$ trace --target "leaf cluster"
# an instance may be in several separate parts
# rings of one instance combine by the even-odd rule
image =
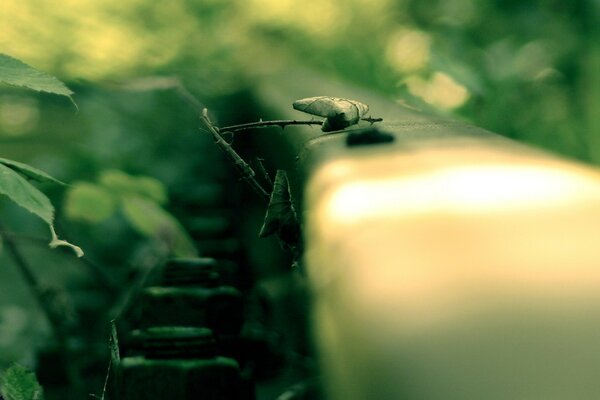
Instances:
[[[77,107],[72,97],[73,91],[62,82],[53,76],[38,70],[19,60],[8,55],[0,53],[0,83],[4,83],[9,85],[26,88],[40,92],[45,92],[68,97],[71,102]]]
[[[134,176],[118,170],[106,170],[101,173],[96,182],[77,181],[72,184],[66,193],[65,212],[67,217],[73,220],[95,224],[106,220],[118,212],[122,215],[130,226],[142,236],[165,242],[176,256],[191,256],[196,254],[194,244],[176,218],[162,207],[167,203],[167,190],[161,182],[154,178],[146,176]]]
[[[44,400],[43,391],[34,373],[21,365],[15,364],[0,374],[0,393],[4,400]]]
[[[53,248],[60,246],[65,246],[72,249],[79,258],[83,255],[83,251],[78,247],[57,237],[54,227],[54,220],[55,210],[49,199],[27,180],[32,180],[43,183],[63,183],[40,170],[26,164],[12,160],[0,158],[0,193],[8,197],[17,204],[39,217],[49,226],[52,238],[49,246]],[[46,92],[66,96],[75,104],[71,96],[73,92],[60,81],[53,76],[37,70],[19,60],[4,54],[0,54],[0,83],[23,87],[33,90]]]

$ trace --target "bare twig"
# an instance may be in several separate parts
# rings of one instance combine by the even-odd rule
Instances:
[[[272,190],[273,186],[273,181],[267,171],[263,163],[263,159],[256,157],[255,160],[256,160],[256,164],[258,171],[262,174],[264,179],[268,186],[268,190]]]
[[[71,361],[71,353],[67,343],[68,333],[68,329],[66,325],[63,321],[63,316],[59,315],[52,301],[49,301],[48,296],[50,292],[42,287],[29,264],[18,248],[14,238],[6,234],[0,225],[0,238],[2,238],[7,250],[26,282],[44,315],[48,321],[61,352],[66,356],[68,361],[65,366],[69,380],[75,391],[77,392],[81,391],[82,385],[81,377]]]
[[[75,259],[85,265],[96,280],[96,282],[104,288],[110,291],[114,291],[118,289],[118,285],[110,275],[106,272],[104,268],[93,261],[86,255]],[[15,241],[27,241],[38,246],[47,247],[48,239],[43,237],[31,235],[22,234],[4,230],[0,230],[0,235],[3,237],[8,237]],[[70,253],[62,252],[57,254],[63,254],[68,255],[71,259]]]
[[[11,255],[15,264],[24,278],[27,285],[29,287],[49,321],[54,330],[54,317],[47,303],[39,296],[43,289],[42,289],[33,271],[19,250],[12,236],[6,234],[5,230],[0,230],[0,236],[5,244],[9,254]]]
[[[99,398],[100,400],[104,400],[107,390],[112,367],[113,363],[117,364],[120,360],[119,348],[116,327],[114,318],[110,323],[109,347],[111,355],[108,365],[104,383],[101,397],[94,394],[89,395],[95,398]]]
[[[90,394],[90,397],[102,400],[104,400],[108,386],[111,370],[112,363],[112,359],[110,359],[108,365],[104,383],[101,396],[99,396],[95,394]]]
[[[324,121],[314,120],[273,120],[271,121],[259,121],[255,122],[229,126],[220,128],[220,132],[234,132],[241,131],[249,129],[254,129],[267,127],[272,126],[278,126],[283,129],[287,126],[292,125],[322,125]]]
[[[242,124],[223,127],[220,128],[220,132],[234,132],[241,131],[249,129],[257,129],[272,126],[278,126],[283,129],[287,126],[294,125],[323,125],[324,122],[319,120],[273,120],[271,121],[260,121],[249,123]],[[380,118],[365,117],[360,120],[368,122],[372,124],[376,122],[380,122],[384,120]]]
[[[197,111],[201,111],[200,117],[202,121],[215,141],[217,145],[234,164],[243,179],[247,181],[253,189],[267,204],[269,200],[269,195],[256,179],[254,170],[245,162],[222,136],[218,127],[213,124],[208,116],[208,111],[202,103],[176,78],[166,78],[162,79],[156,79],[143,82],[138,82],[137,85],[130,85],[130,87],[145,89],[150,88],[172,89],[192,108]]]
[[[365,121],[370,123],[371,124],[378,122],[382,122],[383,120],[383,118],[375,118],[369,117],[365,117],[360,119],[363,121]]]
[[[246,180],[255,192],[267,203],[269,202],[269,194],[256,179],[254,170],[243,160],[231,146],[221,135],[219,132],[219,128],[213,125],[208,115],[208,110],[204,108],[200,116],[201,120],[208,129],[210,134],[213,136],[215,143],[232,162],[235,166],[242,179]]]
[[[147,283],[153,278],[155,272],[155,268],[146,266],[146,267],[138,271],[131,284],[127,285],[126,287],[117,297],[108,313],[110,320],[116,320],[125,315],[131,310],[135,302],[139,297]],[[156,265],[161,265],[167,258],[165,253],[165,255],[158,258],[153,264]]]
[[[169,90],[175,91],[189,106],[195,110],[200,110],[204,107],[198,99],[192,94],[186,88],[178,77],[170,76],[150,76],[148,77],[142,77],[131,80],[119,86],[122,89],[136,91]]]
[[[45,289],[40,284],[31,267],[18,248],[12,236],[6,234],[4,230],[0,230],[0,236],[4,242],[7,250],[23,277],[27,285],[30,289],[40,308],[46,317],[58,342],[62,342],[66,333],[63,325],[50,304],[44,296]]]
[[[175,88],[175,89],[182,99],[190,105],[195,111],[205,108],[203,104],[190,92],[183,85],[179,80]]]

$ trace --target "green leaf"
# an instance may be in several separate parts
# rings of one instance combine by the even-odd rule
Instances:
[[[0,54],[0,82],[15,86],[25,87],[37,91],[41,91],[51,93],[68,97],[75,105],[71,96],[73,93],[66,85],[56,78],[48,74],[38,70],[26,64],[19,60],[4,54]]]
[[[43,183],[49,182],[58,184],[62,185],[66,185],[65,183],[59,180],[54,178],[43,171],[26,164],[12,160],[0,158],[0,163],[5,165],[16,171],[30,179]]]
[[[111,361],[115,366],[120,360],[120,355],[118,337],[117,331],[116,324],[115,320],[110,320],[110,329],[109,346],[111,357]]]
[[[64,246],[71,248],[75,253],[79,257],[83,256],[83,251],[78,247],[58,238],[53,226],[54,218],[54,207],[46,196],[24,178],[17,172],[0,162],[0,194],[4,194],[18,205],[26,209],[36,215],[49,225],[51,233],[51,239],[49,246],[53,248]]]
[[[135,195],[148,198],[160,204],[166,203],[167,199],[167,191],[165,187],[161,182],[154,178],[145,176],[133,176],[118,170],[106,170],[99,176],[99,183],[110,190],[122,195]]]
[[[259,233],[259,237],[264,238],[283,230],[294,229],[298,224],[297,216],[291,200],[290,188],[287,173],[283,170],[277,170],[275,179],[269,202],[263,224]]]
[[[79,220],[92,223],[96,223],[104,220],[108,218],[115,212],[117,204],[114,196],[105,188],[94,184],[83,182],[76,182],[71,186],[66,194],[65,205],[65,212],[67,217],[74,220]]]
[[[4,398],[4,400],[43,400],[43,390],[36,378],[34,373],[22,366],[17,364],[15,364],[0,374],[0,393]]]
[[[135,230],[139,233],[145,236],[166,242],[173,252],[175,256],[196,256],[197,254],[194,244],[176,218],[162,208],[155,202],[149,199],[137,196],[127,196],[122,199],[122,208],[125,216]]]
[[[35,214],[48,224],[52,226],[54,217],[54,207],[46,196],[15,171],[3,164],[0,164],[0,194],[4,194],[20,206]]]
[[[137,177],[135,188],[137,192],[155,201],[160,204],[165,204],[168,198],[166,189],[164,184],[158,180],[154,178],[145,176]]]
[[[49,225],[52,237],[49,246],[50,248],[65,247],[70,248],[78,258],[84,256],[83,250],[78,246],[72,244],[67,241],[59,239],[56,233],[53,225]]]

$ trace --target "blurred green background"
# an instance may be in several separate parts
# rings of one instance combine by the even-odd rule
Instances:
[[[220,0],[152,2],[143,1],[61,2],[60,6],[41,0],[4,0],[2,6],[0,49],[76,85],[78,99],[83,100],[84,91],[135,77],[164,74],[180,77],[196,94],[221,96],[251,85],[257,75],[265,79],[269,69],[284,63],[302,62],[319,70],[361,85],[395,99],[422,107],[421,101],[471,121],[490,130],[589,161],[599,162],[598,117],[594,109],[598,106],[600,59],[600,7],[597,0],[558,1],[417,0],[260,0],[230,1]],[[2,110],[2,135],[24,135],[35,130],[36,107],[22,103],[19,119],[4,100]],[[77,117],[70,126],[82,122]]]
[[[221,179],[229,173],[219,165],[210,140],[198,133],[198,117],[171,88],[178,80],[210,107],[222,124],[248,122],[267,116],[252,100],[253,89],[273,71],[300,64],[326,76],[365,88],[408,107],[464,120],[515,139],[593,164],[600,164],[600,7],[599,0],[304,0],[256,0],[86,1],[2,0],[0,7],[0,50],[64,81],[74,90],[79,112],[64,98],[0,86],[0,156],[27,162],[67,182],[95,182],[106,169],[158,179],[171,196],[191,191],[200,179]],[[44,187],[58,209],[58,227],[65,237],[85,248],[89,260],[120,282],[126,282],[130,267],[147,264],[154,255],[148,249],[157,244],[132,229],[120,213],[95,223],[65,217],[65,192],[62,188]],[[90,283],[95,279],[85,261],[75,260],[70,254],[46,249],[47,227],[3,198],[0,204],[0,221],[17,239],[45,283],[67,289],[74,301],[91,301]],[[37,349],[43,346],[49,334],[47,326],[4,253],[0,252],[0,366],[16,360],[33,366]],[[269,242],[248,256],[269,273],[276,271],[277,255],[265,260],[265,250],[275,243]],[[164,206],[177,216],[176,201]],[[335,95],[316,91],[314,95]]]

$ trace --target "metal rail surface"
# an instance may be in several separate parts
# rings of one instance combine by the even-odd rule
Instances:
[[[376,128],[394,141],[349,147],[347,131],[321,136],[317,128],[301,128],[281,135],[276,153],[287,152],[288,169],[295,172],[296,193],[301,193],[307,275],[313,295],[312,317],[327,398],[335,400],[374,399],[588,399],[600,397],[600,381],[595,374],[600,368],[600,174],[592,168],[533,149],[472,126],[423,115],[343,85],[336,86],[300,71],[300,79],[272,78],[259,91],[259,101],[288,118],[287,105],[297,98],[324,95],[352,98],[370,104],[373,117],[385,118]],[[272,133],[263,133],[257,140],[273,143]],[[355,133],[371,130],[368,125],[348,130]]]

